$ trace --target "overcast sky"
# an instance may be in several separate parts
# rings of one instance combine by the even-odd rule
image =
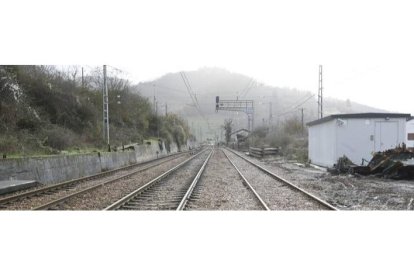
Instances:
[[[414,113],[414,54],[413,31],[414,21],[413,10],[407,1],[210,1],[148,1],[138,4],[134,1],[98,2],[70,1],[63,4],[42,0],[34,2],[24,1],[25,9],[21,9],[22,0],[7,4],[8,13],[2,13],[0,20],[1,26],[8,26],[2,34],[10,43],[1,43],[4,49],[0,55],[3,64],[110,64],[128,71],[130,78],[136,82],[154,79],[166,73],[184,70],[194,70],[206,66],[215,66],[251,76],[260,81],[271,85],[309,90],[317,94],[318,82],[318,65],[322,63],[324,70],[324,96],[346,99],[397,112]]]

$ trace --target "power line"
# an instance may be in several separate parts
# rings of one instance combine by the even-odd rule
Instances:
[[[241,93],[240,98],[241,98],[245,97],[251,88],[253,88],[253,87],[255,83],[255,82],[253,78],[251,78],[244,90]]]
[[[296,110],[312,98],[315,96],[313,94],[309,96],[309,97],[299,104],[290,109],[287,109],[289,110],[278,114],[277,116],[280,117],[293,112],[296,112]]]
[[[165,86],[156,84],[148,83],[140,83],[139,85],[151,86],[155,85],[157,88],[161,88],[162,89],[174,91],[178,92],[182,92],[187,93],[188,91],[186,90],[178,89]]]
[[[180,72],[180,74],[187,89],[188,94],[189,94],[192,101],[197,110],[203,119],[206,121],[209,131],[211,130],[210,124],[208,120],[203,113],[196,97],[195,94],[192,89],[189,81],[185,73],[186,72]]]

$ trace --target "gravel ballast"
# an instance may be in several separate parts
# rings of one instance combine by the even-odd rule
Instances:
[[[209,149],[181,167],[147,189],[120,208],[123,210],[176,210],[188,189],[190,185],[206,159],[210,153]]]
[[[165,168],[169,168],[173,164],[177,164],[189,156],[186,154],[177,158],[178,157],[173,157],[167,159],[159,160],[137,167],[133,167],[126,170],[121,170],[109,175],[95,179],[90,180],[81,182],[74,184],[72,188],[67,188],[49,192],[44,194],[37,195],[7,203],[7,209],[12,210],[29,210],[36,207],[76,192],[103,182],[112,180],[132,172],[154,164],[161,164],[153,168],[149,169],[149,171],[156,170],[162,170]],[[146,171],[137,173],[136,177],[140,177],[138,176],[147,172]],[[165,163],[166,160],[173,160]],[[96,197],[95,200],[99,200]]]
[[[253,187],[266,203],[271,210],[327,210],[327,208],[319,203],[311,199],[306,195],[271,177],[262,171],[233,153],[226,150],[230,158],[244,175]]]
[[[258,162],[271,171],[294,183],[338,208],[342,210],[414,210],[414,180],[394,180],[381,178],[374,176],[340,175],[333,175],[325,170],[311,167],[307,168],[300,164],[286,161],[281,158],[277,158],[259,161],[257,159],[249,158]]]
[[[375,176],[343,175],[334,175],[328,172],[323,168],[305,167],[305,165],[291,160],[286,160],[281,156],[271,157],[261,160],[251,157],[242,152],[238,152],[250,160],[257,163],[276,174],[302,188],[341,210],[414,210],[414,180],[397,180],[387,179]]]
[[[227,159],[221,150],[215,150],[202,176],[194,190],[190,200],[187,205],[185,210],[263,210],[263,209],[253,194],[243,182],[238,173]]]

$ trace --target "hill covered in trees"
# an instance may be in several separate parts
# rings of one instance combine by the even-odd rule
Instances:
[[[0,153],[9,154],[46,154],[57,153],[63,150],[80,150],[84,148],[106,148],[102,132],[102,72],[97,68],[81,79],[79,67],[74,67],[64,71],[54,66],[0,66]],[[190,135],[188,127],[183,119],[173,113],[157,115],[148,99],[133,91],[130,81],[113,76],[108,78],[108,83],[110,114],[110,125],[111,145],[118,145],[134,142],[141,142],[147,138],[161,136],[167,143],[173,141],[182,145]]]
[[[231,120],[233,130],[247,127],[246,114],[226,111],[215,112],[215,97],[219,95],[221,99],[254,99],[255,109],[255,127],[259,129],[265,127],[277,130],[282,126],[297,124],[301,117],[300,109],[304,107],[304,118],[305,122],[317,119],[317,108],[316,97],[313,93],[289,88],[272,87],[257,81],[250,77],[218,68],[204,68],[184,73],[194,94],[199,110],[197,110],[180,73],[169,73],[153,81],[135,84],[114,74],[108,76],[111,146],[139,142],[151,137],[160,137],[168,143],[173,141],[182,145],[193,133],[199,141],[209,138],[224,140],[223,124],[226,119]],[[62,150],[101,149],[106,148],[102,130],[102,92],[103,80],[101,68],[94,68],[81,78],[80,66],[0,66],[0,153],[13,154],[44,154],[57,153]],[[324,103],[325,114],[383,111],[349,101],[325,98]]]
[[[235,100],[240,99],[254,100],[255,108],[255,127],[283,124],[294,119],[301,119],[301,112],[300,108],[304,108],[304,118],[305,122],[311,121],[317,118],[317,99],[316,92],[305,91],[289,88],[274,87],[259,82],[250,77],[219,68],[203,68],[195,71],[184,72],[195,94],[202,112],[208,120],[210,125],[210,130],[206,121],[195,108],[180,73],[169,73],[153,81],[140,83],[134,87],[141,95],[151,98],[156,97],[156,101],[163,105],[167,104],[168,108],[188,119],[189,124],[197,136],[201,134],[205,137],[217,135],[225,119],[231,119],[233,123],[233,129],[247,128],[247,116],[241,113],[222,111],[215,113],[215,97],[219,95],[221,99]],[[382,112],[382,110],[356,103],[349,100],[345,101],[331,98],[324,98],[324,114],[370,112]]]

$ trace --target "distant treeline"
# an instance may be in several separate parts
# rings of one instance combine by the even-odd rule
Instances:
[[[97,67],[82,78],[80,67],[73,66],[60,69],[54,66],[0,66],[0,153],[15,154],[44,154],[57,153],[62,150],[79,150],[87,148],[105,148],[102,131],[102,87],[103,79],[101,69]],[[175,114],[156,114],[153,103],[135,91],[128,80],[113,75],[108,77],[109,107],[111,145],[117,146],[134,142],[142,142],[144,138],[158,137],[163,138],[167,145],[172,141],[182,146],[190,136],[189,129],[185,121]]]

